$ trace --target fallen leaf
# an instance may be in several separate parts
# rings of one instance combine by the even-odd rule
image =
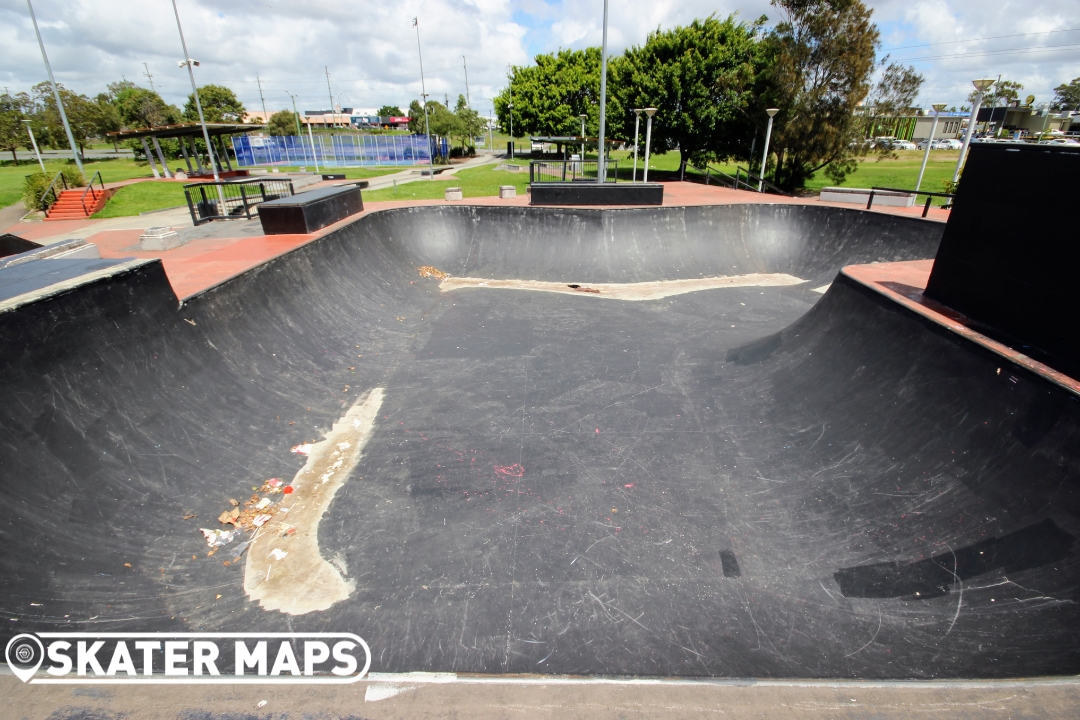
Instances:
[[[129,568],[133,567],[132,566],[131,563],[124,563],[124,567]]]

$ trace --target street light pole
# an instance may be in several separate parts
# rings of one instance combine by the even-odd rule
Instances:
[[[916,193],[920,188],[929,157],[931,147],[935,137],[936,129],[938,125],[940,112],[946,107],[946,103],[936,103],[931,106],[935,112],[929,136],[927,139],[927,147],[925,151],[915,189]]]
[[[958,181],[975,128],[979,108],[981,104],[984,92],[995,82],[993,79],[980,79],[971,81],[978,92],[975,99],[965,138],[955,170],[952,182],[955,183]]]
[[[579,115],[581,122],[581,139],[580,160],[584,162],[585,156],[585,124],[587,117],[585,113]]]
[[[77,145],[75,143],[68,119],[55,81],[32,6],[31,0],[27,0],[28,6],[43,59],[63,126],[65,130],[74,161],[80,173],[84,174],[83,166]]]
[[[172,3],[184,54],[184,60],[183,64],[187,67],[200,122],[215,182],[220,182],[218,166],[208,132],[193,72],[193,61],[189,56],[177,8],[176,0],[172,0]]]
[[[651,129],[653,117],[657,111],[657,108],[651,107],[643,109],[647,116],[646,144],[644,165],[643,182],[648,183],[648,176],[651,144]]]
[[[632,182],[636,182],[636,173],[638,158],[638,143],[639,137],[640,115],[642,111],[640,108],[634,108],[633,111],[635,115],[635,130],[633,156],[633,167]]]
[[[607,57],[608,11],[608,0],[604,0],[601,73],[600,90],[599,133],[598,149],[599,147],[597,182],[601,184],[605,181],[606,169],[605,146],[606,122],[606,91]]]
[[[768,155],[774,116],[780,111],[776,108],[770,108],[765,110],[769,117],[765,141],[762,163],[760,171],[758,193],[763,192],[764,177],[767,165],[767,159]]]
[[[32,142],[32,145],[43,175],[47,173],[34,135],[32,131],[31,121],[27,120],[22,121],[27,125],[27,129]]]
[[[428,113],[426,86],[422,62],[422,54],[418,23],[418,17],[413,17],[413,26],[416,30],[418,47],[418,54],[421,74],[422,88],[422,96],[424,105],[425,123],[425,133],[429,157],[429,180],[433,180],[434,176],[433,167],[433,157],[434,153],[431,144]]]

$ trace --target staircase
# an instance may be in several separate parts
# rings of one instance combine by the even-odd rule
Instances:
[[[61,220],[85,219],[102,209],[115,190],[92,189],[88,193],[86,188],[76,188],[62,191],[59,195],[57,200],[46,212],[46,221]]]

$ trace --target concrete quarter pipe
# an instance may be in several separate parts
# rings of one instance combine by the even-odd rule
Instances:
[[[378,212],[179,305],[157,261],[120,266],[61,294],[9,302],[0,314],[1,616],[10,630],[340,630],[360,633],[373,648],[372,670],[838,678],[1000,677],[1080,672],[1078,589],[1078,406],[1072,394],[929,322],[838,272],[845,264],[932,258],[942,234],[941,224],[850,210],[774,205],[612,211],[431,206]],[[302,527],[257,539],[240,561],[227,564],[229,545],[210,558],[199,527],[216,528],[218,513],[271,478],[294,483],[308,513]],[[776,281],[713,287],[636,301],[603,298],[607,286],[754,275]],[[286,574],[256,600],[250,596],[273,549],[287,550],[301,542],[277,567]],[[578,294],[484,285],[484,278],[577,286]],[[448,290],[416,270],[425,265],[476,283]],[[307,556],[326,580],[309,586]]]

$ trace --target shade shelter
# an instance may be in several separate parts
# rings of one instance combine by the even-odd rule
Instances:
[[[202,126],[196,122],[124,130],[107,133],[108,138],[115,140],[139,139],[155,177],[160,176],[149,146],[153,145],[156,156],[166,178],[172,178],[158,139],[177,138],[190,178],[213,177],[213,169],[205,167],[195,145],[195,137],[202,137]],[[220,177],[236,177],[248,175],[248,171],[232,168],[224,137],[230,135],[242,134],[263,129],[266,125],[223,123],[206,123],[206,129],[212,143],[216,142],[216,152],[211,154],[211,158],[217,157],[218,172]],[[194,155],[195,167],[191,166]]]

